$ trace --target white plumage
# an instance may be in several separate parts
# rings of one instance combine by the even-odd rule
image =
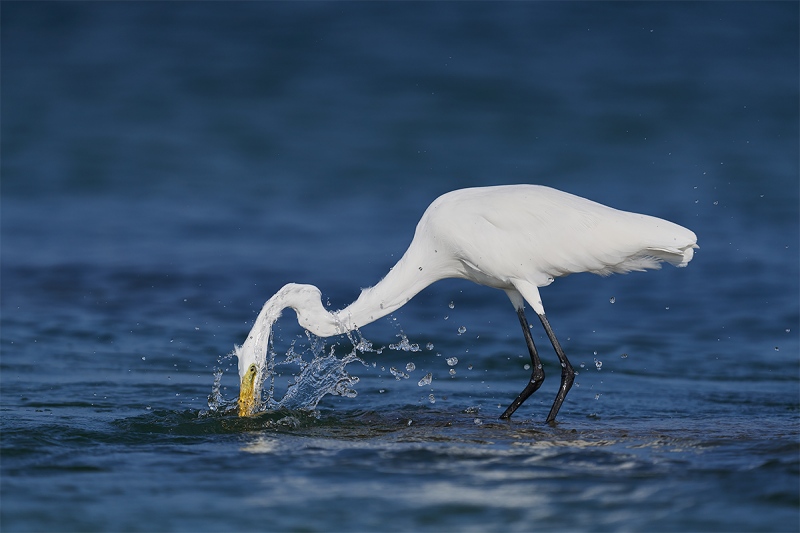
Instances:
[[[356,302],[333,314],[322,307],[320,291],[312,285],[287,284],[265,304],[244,344],[236,349],[243,389],[260,395],[268,340],[272,325],[287,306],[296,311],[300,325],[317,336],[328,337],[362,327],[398,309],[428,285],[445,278],[461,278],[505,291],[517,311],[533,363],[533,372],[528,385],[501,417],[508,418],[541,384],[545,376],[523,312],[525,300],[539,316],[562,364],[562,384],[547,421],[553,421],[572,383],[574,373],[546,318],[538,289],[552,283],[554,278],[580,272],[590,272],[602,275],[657,268],[663,260],[683,268],[692,259],[697,239],[692,231],[671,222],[651,216],[617,210],[592,201],[547,187],[534,185],[511,185],[456,190],[440,196],[427,209],[418,223],[413,240],[404,255],[383,279],[373,287],[363,290]],[[240,414],[249,415],[257,406],[258,398],[240,398]],[[254,386],[244,387],[247,372],[257,376]]]

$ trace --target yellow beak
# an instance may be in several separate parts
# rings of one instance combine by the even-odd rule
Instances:
[[[255,411],[258,403],[256,396],[257,391],[255,385],[257,374],[257,369],[255,364],[251,364],[246,373],[242,379],[240,387],[240,394],[238,402],[238,413],[240,417],[251,416]]]

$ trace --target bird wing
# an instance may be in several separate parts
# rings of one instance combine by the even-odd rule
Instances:
[[[661,260],[684,266],[690,259],[697,240],[693,232],[667,221],[649,216],[617,210],[583,198],[542,186],[518,185],[459,190],[445,195],[432,204],[418,227],[441,245],[446,243],[451,254],[465,266],[464,277],[498,288],[510,286],[513,279],[525,279],[539,286],[548,285],[553,278],[579,272],[589,272],[605,275],[659,267]]]

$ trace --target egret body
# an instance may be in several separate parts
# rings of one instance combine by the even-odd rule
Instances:
[[[235,347],[241,384],[239,403],[239,416],[250,416],[258,407],[265,375],[268,344],[272,326],[286,307],[295,310],[299,325],[320,338],[342,334],[364,326],[395,311],[430,284],[445,278],[460,278],[505,291],[516,310],[532,362],[532,373],[529,383],[500,417],[507,420],[521,404],[540,387],[544,379],[544,372],[524,311],[526,301],[538,316],[561,364],[561,386],[546,421],[553,422],[573,382],[575,373],[546,317],[539,290],[561,276],[584,271],[602,275],[659,268],[663,260],[682,268],[692,259],[697,239],[692,231],[671,222],[651,216],[617,210],[580,197],[543,186],[529,185],[509,185],[456,190],[440,196],[427,209],[418,223],[412,242],[400,260],[376,286],[363,290],[355,302],[338,311],[330,312],[324,308],[319,289],[312,285],[287,284],[265,303],[243,345]]]

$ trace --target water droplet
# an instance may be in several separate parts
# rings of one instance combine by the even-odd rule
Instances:
[[[401,334],[396,335],[402,339],[399,343],[389,345],[389,348],[393,350],[400,350],[408,352],[416,352],[421,351],[419,345],[415,343],[410,343],[405,335],[401,333]]]
[[[428,397],[429,401],[429,403],[434,404],[436,401],[434,396],[435,395],[431,393]]]
[[[581,362],[583,363],[580,363],[580,368],[585,368],[585,363]]]
[[[602,361],[596,359],[594,360],[597,370],[600,371],[601,369],[603,364]]]
[[[147,357],[143,356],[142,355],[141,360],[145,361],[147,359],[145,358]]]
[[[406,366],[406,371],[410,372],[415,370],[415,365],[413,362],[409,362]]]
[[[448,305],[448,306],[450,309],[454,309],[454,303],[452,300]]]
[[[601,395],[601,393],[600,395],[599,393],[595,395],[595,400],[599,400],[599,399]]]
[[[434,349],[434,347],[433,343],[428,342],[426,346],[426,349],[430,351]]]
[[[456,357],[451,357],[446,359],[448,366],[454,366],[458,364],[458,358]]]
[[[774,350],[777,351],[779,351],[779,347],[777,346],[775,346]]]
[[[418,385],[420,387],[428,385],[432,382],[432,373],[427,373],[423,378],[419,380]]]
[[[474,420],[474,424],[477,425],[482,425],[482,420],[479,418],[475,418]]]
[[[462,326],[458,328],[458,334],[460,335],[466,332],[466,327],[464,326]]]
[[[467,368],[469,369],[467,370],[471,370],[473,369],[473,365],[471,364],[469,364]]]
[[[408,379],[409,375],[393,367],[390,367],[390,371],[393,376],[395,376],[396,380],[404,379]]]
[[[627,353],[623,353],[622,355],[621,353],[621,358],[624,359],[625,359],[629,356],[628,355]]]
[[[452,377],[453,376],[456,374],[456,370],[453,368],[452,367],[449,371],[449,373]]]

